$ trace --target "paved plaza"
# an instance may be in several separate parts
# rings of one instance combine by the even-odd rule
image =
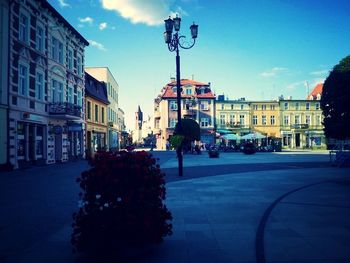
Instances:
[[[330,166],[328,152],[300,152],[260,153],[250,156],[239,153],[222,153],[218,159],[211,159],[204,153],[200,155],[184,155],[184,178],[177,177],[177,160],[174,152],[154,152],[166,174],[167,184],[167,196],[166,203],[173,216],[173,235],[166,238],[162,244],[125,256],[124,262],[147,262],[151,263],[170,262],[200,262],[275,263],[280,262],[341,263],[350,262],[350,169]],[[89,167],[84,160],[70,163],[34,168],[0,174],[0,262],[87,262],[85,257],[72,254],[69,241],[72,221],[71,215],[77,208],[79,187],[74,181],[81,171]]]

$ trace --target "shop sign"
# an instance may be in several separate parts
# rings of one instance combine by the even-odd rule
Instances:
[[[82,125],[80,124],[70,124],[68,127],[68,131],[82,131]]]
[[[41,116],[35,114],[27,113],[29,112],[24,112],[23,114],[22,112],[21,119],[24,120],[33,121],[40,122],[44,122],[45,118]]]

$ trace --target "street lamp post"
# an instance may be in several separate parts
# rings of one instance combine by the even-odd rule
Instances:
[[[164,40],[167,45],[170,52],[176,51],[176,68],[177,100],[177,107],[178,131],[181,135],[182,130],[181,113],[181,94],[180,71],[180,63],[179,48],[188,49],[193,47],[198,34],[198,25],[194,24],[190,26],[191,34],[193,41],[194,42],[189,44],[185,41],[181,42],[180,40],[185,40],[186,36],[179,35],[181,20],[182,19],[177,16],[171,20],[170,16],[167,20],[164,20],[165,24]],[[182,143],[177,150],[179,176],[183,176],[183,164],[182,147]],[[173,29],[175,29],[175,33],[173,35]]]

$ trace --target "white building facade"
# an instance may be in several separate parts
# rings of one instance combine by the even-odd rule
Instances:
[[[108,100],[110,103],[107,110],[108,112],[107,117],[108,115],[108,150],[113,150],[111,151],[119,150],[120,146],[120,138],[122,130],[119,128],[121,127],[119,115],[119,86],[117,82],[108,67],[86,67],[84,70],[98,80],[105,82],[107,86]]]
[[[46,1],[33,0],[19,1],[11,1],[10,12],[11,23],[10,28],[10,43],[9,52],[10,56],[9,103],[9,157],[12,164],[17,168],[33,164],[47,164],[67,161],[71,158],[84,157],[85,152],[84,139],[85,128],[84,119],[84,48],[89,45],[86,39],[82,36]]]

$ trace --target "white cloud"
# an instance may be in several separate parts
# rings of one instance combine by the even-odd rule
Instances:
[[[62,7],[70,7],[70,5],[65,1],[67,0],[58,0],[58,2],[61,8]]]
[[[102,30],[103,30],[107,28],[107,23],[105,22],[99,24],[99,29]]]
[[[184,15],[187,13],[179,7],[174,10],[173,11],[169,3],[173,1],[163,0],[154,0],[150,1],[140,0],[117,0],[119,1],[111,0],[101,0],[103,8],[114,11],[121,15],[124,18],[129,20],[133,23],[143,23],[150,26],[160,25],[164,23],[164,19],[165,19],[170,15],[175,13],[176,11]]]
[[[328,74],[329,72],[329,70],[318,70],[320,71],[316,71],[310,72],[310,75],[318,76],[322,76]]]
[[[287,71],[289,69],[282,67],[275,67],[271,69],[266,71],[259,74],[260,76],[266,78],[273,77],[279,74]]]
[[[78,18],[78,20],[82,23],[86,23],[92,25],[93,21],[93,18],[89,17],[84,17],[86,18]]]
[[[286,86],[286,89],[290,90],[294,90],[298,88],[302,88],[301,87],[305,88],[305,81],[299,81],[291,83],[290,84]]]
[[[107,51],[107,50],[104,46],[104,45],[100,43],[93,40],[89,40],[87,41],[91,44],[90,45],[102,51]]]

